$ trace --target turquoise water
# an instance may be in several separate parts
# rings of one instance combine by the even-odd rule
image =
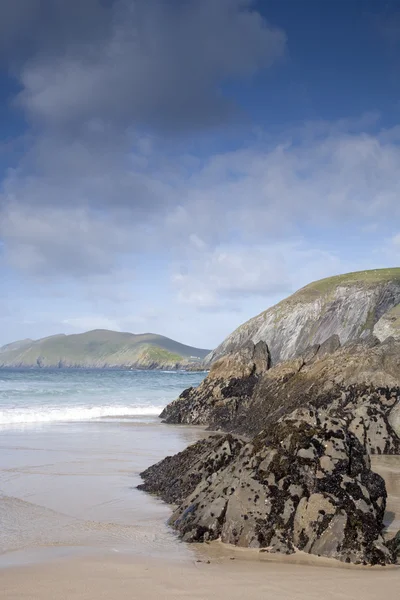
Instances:
[[[186,387],[199,385],[206,373],[152,371],[86,370],[74,370],[66,369],[48,370],[44,369],[36,370],[5,369],[0,371],[0,428],[37,423],[89,421],[97,419],[114,419],[135,421],[155,420],[167,403],[177,397]]]

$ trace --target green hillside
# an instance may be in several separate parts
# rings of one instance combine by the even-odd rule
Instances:
[[[0,348],[0,367],[64,367],[109,368],[193,368],[207,355],[208,350],[191,347],[180,343],[166,337],[151,333],[141,334],[124,333],[105,330],[95,330],[81,334],[69,335],[61,334],[33,341],[27,340],[12,343]]]
[[[396,281],[400,283],[400,267],[377,269],[349,273],[322,279],[311,283],[302,288],[284,301],[298,301],[302,299],[306,301],[313,297],[328,294],[332,291],[341,286],[350,286],[357,285],[365,287],[374,286],[381,283]]]

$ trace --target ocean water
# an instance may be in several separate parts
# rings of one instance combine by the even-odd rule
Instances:
[[[35,560],[43,556],[50,558],[62,552],[104,551],[175,557],[182,559],[190,558],[195,550],[179,542],[166,524],[172,509],[158,499],[137,490],[136,486],[141,482],[140,474],[144,469],[165,457],[180,451],[204,435],[202,428],[166,426],[157,417],[165,405],[179,395],[186,387],[199,385],[206,373],[143,371],[25,370],[0,370],[0,566]]]
[[[0,427],[38,423],[65,422],[81,422],[99,419],[123,419],[131,421],[154,421],[166,404],[178,396],[182,390],[190,386],[197,386],[204,377],[204,373],[157,371],[146,371],[43,369],[39,370],[5,369],[0,371]]]

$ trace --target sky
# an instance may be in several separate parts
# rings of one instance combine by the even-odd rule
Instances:
[[[214,348],[237,326],[313,280],[351,271],[400,265],[400,0],[69,0],[0,0],[0,345],[20,339],[105,328],[136,333],[155,332],[201,348]]]

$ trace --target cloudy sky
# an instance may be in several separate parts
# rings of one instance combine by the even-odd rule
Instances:
[[[310,281],[341,272],[400,265],[400,0],[84,0],[0,0],[0,343],[97,328],[160,333],[192,345],[212,348],[239,324]]]

